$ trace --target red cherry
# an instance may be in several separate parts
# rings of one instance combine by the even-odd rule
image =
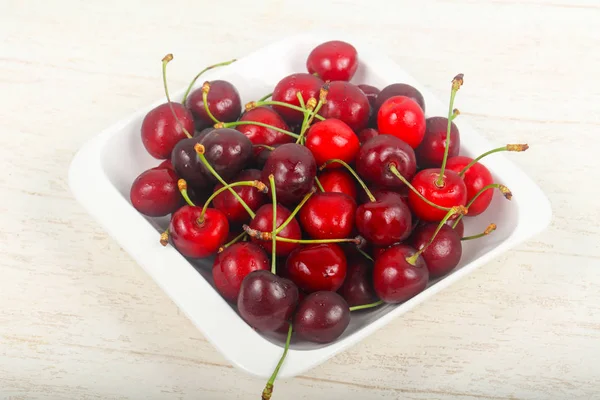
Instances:
[[[314,193],[299,211],[299,221],[304,231],[313,239],[340,239],[350,237],[353,228],[356,210],[356,204],[354,199],[343,193],[327,192],[323,193]]]
[[[378,95],[380,94],[380,90],[377,88],[373,86],[366,84],[359,84],[358,87],[366,96],[369,101],[371,108],[374,109],[376,105]]]
[[[425,103],[423,95],[417,89],[410,85],[402,83],[394,83],[396,84],[391,84],[382,89],[377,98],[374,112],[377,113],[382,104],[390,98],[396,96],[405,96],[410,98],[417,102],[425,113]]]
[[[465,173],[463,177],[467,192],[467,203],[480,191],[486,186],[493,183],[493,178],[489,170],[482,164],[476,161]],[[493,197],[493,190],[489,189],[479,195],[469,207],[467,216],[474,216],[479,215],[485,211],[489,206]],[[456,156],[448,159],[446,168],[457,173],[461,172],[463,168],[469,164],[474,159],[464,156]]]
[[[320,90],[324,83],[323,80],[311,74],[305,73],[296,73],[283,78],[275,87],[273,91],[272,100],[291,104],[299,107],[300,103],[296,92],[300,92],[305,103],[312,97],[318,100]],[[302,123],[304,115],[302,112],[274,104],[273,108],[288,124],[293,125]]]
[[[360,143],[354,131],[345,123],[340,120],[334,118],[318,122],[311,126],[306,137],[306,146],[313,154],[317,163],[319,166],[331,159],[340,159],[348,163],[353,163],[360,148]],[[329,164],[328,168],[335,168],[342,167],[339,163]]]
[[[155,169],[169,169],[175,171],[174,167],[170,159],[167,159],[163,161],[156,167],[153,168]]]
[[[417,257],[415,265],[410,264],[406,258],[413,256],[417,251],[413,248],[403,244],[399,244],[389,248],[379,256],[375,262],[373,270],[373,278],[374,288],[376,293],[380,299],[387,303],[401,303],[413,297],[424,290],[427,285],[429,277],[427,266],[422,256]]]
[[[462,256],[462,250],[461,237],[458,232],[446,224],[444,224],[435,237],[432,242],[421,254],[427,266],[430,278],[437,278],[445,275],[457,266]],[[436,223],[427,223],[416,228],[411,236],[410,241],[413,247],[417,250],[421,250],[429,241],[434,234],[438,226]]]
[[[243,133],[249,138],[253,145],[262,144],[270,146],[274,146],[286,143],[290,143],[294,141],[293,137],[269,128],[252,124],[238,125],[235,129]],[[261,106],[252,109],[244,113],[239,121],[250,121],[257,122],[272,126],[284,130],[289,131],[290,129],[283,119],[271,107]],[[254,151],[255,157],[266,149],[255,146]]]
[[[187,137],[184,132],[181,125],[189,132],[193,132],[194,128],[193,117],[189,110],[179,103],[171,103],[174,111],[182,125],[178,124],[167,102],[156,107],[147,113],[142,122],[141,133],[142,143],[150,155],[158,159],[168,159],[176,144]]]
[[[357,136],[358,136],[359,142],[362,144],[366,143],[368,140],[374,137],[379,135],[379,133],[376,129],[370,128],[365,128],[359,132]]]
[[[273,228],[273,209],[272,204],[265,204],[258,209],[255,216],[249,224],[250,228],[263,232],[272,232]],[[290,239],[301,240],[301,230],[297,221],[294,217],[277,236]],[[277,256],[286,256],[299,246],[299,244],[278,241],[276,245],[276,252]],[[289,210],[281,205],[277,205],[276,212],[276,223],[279,228],[283,223],[291,214]],[[270,254],[272,249],[272,242],[262,240],[255,238],[251,239],[258,244]]]
[[[378,246],[385,246],[390,245],[405,239],[409,236],[412,229],[412,218],[410,210],[403,200],[401,195],[393,192],[386,192],[381,194],[374,202],[370,201],[359,206],[356,212],[356,226],[361,235],[369,242]]]
[[[228,236],[229,230],[229,225],[227,219],[223,213],[215,209],[210,208],[206,210],[203,221],[199,220],[202,211],[201,207],[185,205],[173,213],[169,226],[169,234],[175,248],[186,257],[193,258],[203,258],[215,254],[224,243]]]
[[[419,168],[426,168],[441,167],[444,156],[447,136],[447,129],[448,119],[444,117],[431,117],[426,120],[426,131],[423,140],[415,151]],[[457,126],[451,121],[450,147],[448,153],[448,157],[458,156],[460,148],[460,135]]]
[[[338,291],[338,292],[346,301],[350,307],[372,303],[378,300],[373,287],[373,282],[372,267],[364,258],[356,258],[348,262],[347,274],[343,284]]]
[[[351,174],[342,169],[327,169],[318,176],[319,181],[325,192],[336,192],[343,193],[354,199],[357,197],[357,189],[355,181]]]
[[[269,270],[270,266],[268,257],[261,247],[251,242],[238,242],[228,247],[216,256],[212,268],[212,273],[215,286],[219,292],[227,301],[236,302],[243,279],[251,272],[257,270]]]
[[[230,122],[238,119],[242,111],[240,95],[238,91],[234,85],[229,82],[222,80],[210,81],[210,89],[207,95],[208,104],[208,108],[215,118],[221,122]],[[204,105],[202,88],[200,87],[191,92],[186,100],[186,105],[191,111],[194,118],[196,130],[200,131],[205,128],[215,123],[208,115]]]
[[[250,219],[248,212],[228,189],[218,195],[213,200],[213,206],[225,214],[230,223],[235,224],[247,223]],[[256,211],[257,209],[268,201],[268,197],[256,187],[250,186],[239,186],[231,188],[242,198],[252,211]],[[260,181],[261,177],[261,171],[256,169],[249,169],[241,171],[230,183],[245,181]],[[213,193],[224,186],[220,183],[215,186]]]
[[[133,182],[130,189],[130,200],[135,209],[142,214],[151,217],[158,217],[167,215],[176,211],[183,203],[183,199],[179,191],[177,183],[179,178],[173,170],[165,168],[153,168],[143,172]]]
[[[393,135],[401,139],[407,143],[414,149],[421,143],[425,134],[426,122],[424,113],[418,103],[406,96],[394,96],[385,101],[379,109],[377,116],[377,121],[378,131],[382,134],[388,134]]]
[[[446,169],[444,176],[444,182],[442,187],[438,187],[437,180],[439,179],[440,169],[425,169],[416,174],[411,183],[414,188],[426,199],[439,206],[449,208],[460,205],[465,206],[467,199],[467,189],[463,180],[456,172]],[[420,219],[427,222],[437,222],[442,220],[447,213],[447,210],[441,210],[428,204],[411,190],[408,194],[408,198],[409,204],[415,215]]]
[[[462,217],[460,220],[459,218],[457,225],[453,228],[457,233],[457,234],[461,239],[464,235],[464,223]],[[452,227],[453,227],[456,222],[457,221],[453,219],[449,219],[446,223],[448,225]]]
[[[315,73],[324,80],[335,81],[349,81],[354,75],[358,67],[358,57],[356,49],[349,43],[335,40],[323,43],[317,46],[310,52],[306,62],[307,71],[311,74]]]
[[[311,244],[305,245],[293,251],[287,258],[286,263],[287,276],[302,290],[308,293],[324,290],[335,291],[340,288],[345,278],[347,269],[346,258],[344,253],[338,245],[331,243],[324,243],[320,244]]]
[[[369,102],[365,94],[355,85],[348,82],[338,81],[334,81],[329,84],[329,88],[325,104],[323,105],[319,114],[328,119],[333,118],[338,119],[344,122],[354,131],[358,132],[367,126],[369,118],[370,108]]]
[[[310,294],[300,303],[294,316],[293,324],[294,330],[300,338],[311,342],[320,343],[329,343],[334,341],[341,336],[346,329],[350,322],[350,312],[349,307],[345,300],[337,293],[328,291],[321,291]]]

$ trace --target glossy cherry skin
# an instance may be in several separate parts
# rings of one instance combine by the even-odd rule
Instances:
[[[332,118],[322,121],[320,121],[312,125],[307,132],[305,145],[313,154],[318,166],[322,165],[327,161],[331,159],[339,159],[350,164],[354,162],[360,148],[360,143],[357,136],[354,132],[347,124],[340,120]],[[332,163],[326,168],[343,168],[342,164],[336,163]]]
[[[380,255],[375,262],[373,270],[373,279],[374,289],[378,297],[386,303],[401,303],[413,297],[424,290],[428,284],[429,274],[425,260],[420,255],[413,266],[405,259],[417,252],[413,247],[403,244],[399,244],[389,248]]]
[[[298,217],[300,224],[304,231],[313,239],[338,239],[350,237],[353,229],[356,211],[356,203],[354,199],[343,193],[329,192],[319,192],[314,194],[310,198],[299,211]]]
[[[281,145],[271,152],[262,170],[262,180],[266,185],[270,187],[268,176],[273,173],[275,183],[277,200],[285,205],[290,206],[298,204],[301,199],[312,189],[317,169],[317,165],[314,157],[311,151],[304,146],[293,143]]]
[[[302,290],[307,293],[325,290],[335,291],[340,288],[345,278],[347,269],[346,257],[342,249],[336,244],[324,244],[310,244],[300,247],[292,252],[288,257],[286,261],[286,266],[287,276]]]
[[[372,110],[374,110],[377,102],[377,98],[380,92],[381,91],[377,88],[373,86],[366,84],[359,84],[358,87],[366,96],[369,101],[370,105],[372,108]]]
[[[408,144],[395,136],[380,134],[367,141],[361,148],[357,157],[356,164],[356,169],[359,175],[368,183],[379,187],[390,188],[401,188],[406,186],[389,170],[389,164],[393,163],[403,177],[410,181],[414,176],[416,172],[416,159],[414,151]]]
[[[240,96],[238,91],[234,85],[229,82],[222,80],[210,81],[210,89],[207,96],[208,104],[208,108],[216,119],[221,122],[232,122],[239,118],[242,108]],[[216,124],[207,114],[204,105],[202,89],[198,88],[191,92],[186,100],[186,105],[191,111],[194,118],[196,130],[200,131],[206,127]]]
[[[354,199],[357,197],[357,186],[354,179],[348,171],[341,169],[328,169],[321,173],[318,178],[325,192],[336,192],[343,193]]]
[[[431,279],[444,276],[458,265],[462,255],[462,250],[461,237],[456,230],[445,224],[444,224],[434,239],[431,245],[429,245],[421,255],[425,261]],[[416,228],[411,236],[410,241],[411,244],[417,251],[424,247],[434,234],[438,224],[434,223],[427,223]]]
[[[208,162],[221,177],[227,182],[232,179],[244,169],[253,156],[253,149],[251,141],[243,134],[235,129],[225,128],[220,128],[212,131],[202,138],[201,143],[205,148],[205,156]],[[202,162],[200,166],[206,177],[209,182],[215,183],[218,181]]]
[[[329,83],[329,90],[327,95],[326,102],[322,107],[319,114],[328,119],[333,118],[338,119],[346,123],[353,131],[358,132],[366,127],[369,121],[370,105],[366,95],[355,85],[349,82],[337,81]]]
[[[393,192],[387,192],[379,196],[375,202],[368,202],[361,205],[357,208],[356,215],[356,227],[360,234],[369,242],[378,246],[385,246],[390,245],[405,239],[410,235],[412,228],[412,216],[409,208],[405,203],[401,195]]]
[[[231,224],[241,224],[250,221],[250,216],[246,210],[230,191],[226,190],[218,195],[213,199],[213,206],[224,213]],[[249,206],[251,210],[255,212],[264,204],[269,200],[268,196],[253,186],[237,186],[232,188],[245,202]],[[261,175],[261,171],[256,169],[247,169],[242,171],[232,180],[227,183],[245,181],[260,181]],[[213,190],[216,191],[224,186],[218,183]]]
[[[194,133],[193,137],[201,139],[214,130],[215,130],[215,128],[211,126],[203,129],[199,131],[197,129]]]
[[[305,73],[297,73],[288,76],[279,81],[273,91],[272,100],[291,104],[299,107],[300,103],[296,92],[300,92],[305,103],[311,98],[319,99],[320,90],[324,83],[322,79],[311,74]],[[288,124],[293,125],[301,123],[304,115],[302,112],[281,106],[276,105],[272,107]]]
[[[256,216],[250,222],[249,227],[262,232],[272,232],[273,228],[273,215],[272,204],[265,204],[256,211]],[[294,217],[290,222],[277,236],[290,239],[300,240],[302,235],[299,223]],[[280,257],[286,256],[301,245],[298,244],[278,241],[276,245],[276,255]],[[277,215],[276,223],[278,228],[292,213],[286,208],[278,204],[276,209]],[[253,241],[258,244],[270,254],[272,251],[272,242],[253,238]]]
[[[350,81],[354,75],[358,67],[358,55],[355,47],[346,42],[336,40],[323,43],[315,47],[309,54],[307,58],[306,65],[307,69],[310,74],[316,73],[322,79],[326,81]]]
[[[448,119],[443,117],[431,117],[426,120],[426,129],[424,138],[418,147],[415,151],[419,168],[427,168],[440,167],[444,157],[447,135],[447,129]],[[448,153],[448,157],[458,156],[460,148],[460,135],[457,126],[451,121],[450,144]]]
[[[410,85],[402,83],[394,83],[396,84],[391,84],[382,89],[377,98],[374,112],[378,113],[379,109],[384,102],[390,98],[396,96],[405,96],[410,98],[417,102],[424,112],[425,110],[425,103],[423,95],[415,88]]]
[[[163,161],[156,167],[153,168],[156,169],[169,169],[175,171],[175,170],[171,161],[170,158]]]
[[[207,209],[202,222],[199,219],[202,211],[202,207],[185,205],[172,214],[171,220],[169,226],[169,236],[175,248],[183,255],[190,258],[203,258],[215,254],[224,243],[228,236],[229,232],[229,224],[224,214],[217,210],[211,208]]]
[[[251,124],[246,125],[240,125],[235,128],[243,133],[249,138],[253,145],[262,144],[267,145],[272,147],[281,144],[294,142],[294,138],[290,136],[272,129],[257,125]],[[289,127],[285,122],[280,115],[275,112],[271,107],[261,106],[252,109],[244,113],[239,121],[253,121],[269,125],[283,130],[290,131]],[[254,147],[254,155],[256,156],[266,149],[259,147]]]
[[[463,178],[467,191],[467,203],[482,189],[486,186],[493,183],[493,178],[489,170],[482,164],[477,162],[466,171]],[[485,211],[489,206],[492,200],[494,194],[493,189],[488,189],[480,195],[477,198],[469,208],[467,216],[474,216],[479,215]],[[465,156],[456,156],[447,159],[447,169],[454,171],[457,173],[461,172],[463,168],[467,166],[473,159]]]
[[[158,159],[168,159],[171,155],[173,149],[177,143],[187,137],[182,129],[181,125],[191,134],[194,129],[193,117],[189,110],[179,103],[172,103],[173,108],[181,124],[179,124],[173,114],[167,102],[158,106],[147,113],[142,122],[141,131],[141,136],[143,145],[150,155]]]
[[[379,135],[379,133],[376,129],[372,128],[366,128],[362,130],[357,134],[360,143],[363,144],[367,142],[370,139],[374,137]]]
[[[377,125],[379,133],[393,135],[401,139],[410,145],[413,149],[417,148],[422,141],[425,134],[426,126],[426,121],[424,113],[420,106],[415,101],[408,97],[404,96],[394,96],[385,101],[379,109],[377,116]]]
[[[295,333],[301,338],[308,341],[322,344],[327,343],[331,343],[341,336],[349,324],[351,318],[348,304],[339,294],[329,291],[321,291],[310,294],[300,303],[294,316],[293,324]]]
[[[182,204],[183,199],[179,191],[177,182],[179,178],[172,169],[164,168],[154,168],[143,172],[134,180],[130,189],[130,200],[135,209],[142,214],[151,217],[158,217],[167,215],[176,211]]]
[[[457,232],[457,234],[461,239],[464,235],[464,224],[463,219],[460,219],[457,224],[456,227],[452,228]],[[454,226],[455,220],[449,220],[445,223],[448,225],[452,227]]]
[[[205,169],[202,165],[202,163],[198,157],[194,147],[197,143],[201,143],[204,137],[200,136],[181,140],[174,148],[171,157],[172,164],[179,177],[187,181],[188,187],[191,187],[195,189],[204,189],[209,185],[209,181],[204,172]]]
[[[373,286],[373,280],[372,267],[367,260],[363,258],[356,258],[352,260],[348,259],[348,265],[346,277],[338,292],[346,301],[350,307],[360,305],[370,304],[377,301],[377,296],[375,293]]]
[[[277,331],[291,319],[298,304],[299,291],[295,284],[288,279],[279,276],[265,270],[257,270],[251,272],[243,279],[237,300],[238,311],[245,322],[258,331],[263,332],[270,332]]]
[[[425,169],[416,174],[411,183],[416,190],[424,197],[438,206],[449,208],[460,205],[465,206],[467,199],[467,189],[463,180],[456,172],[446,169],[443,187],[438,187],[436,182],[440,173],[440,168],[434,168],[432,169]],[[442,220],[448,211],[441,210],[428,204],[411,190],[408,194],[409,205],[416,216],[421,220],[427,222],[438,222]]]
[[[212,269],[212,274],[215,286],[219,292],[227,301],[236,303],[243,279],[251,272],[257,270],[269,270],[270,266],[269,259],[263,249],[259,246],[251,242],[237,242],[225,249],[215,257]]]

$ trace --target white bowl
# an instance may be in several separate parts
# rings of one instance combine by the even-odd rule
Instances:
[[[251,329],[212,286],[211,261],[190,262],[170,246],[164,247],[159,244],[159,235],[167,226],[168,218],[151,219],[142,216],[129,203],[129,188],[136,176],[143,171],[158,164],[144,149],[140,137],[140,128],[143,117],[149,110],[165,101],[161,99],[102,132],[84,145],[72,162],[69,173],[69,184],[76,198],[87,210],[141,266],[170,297],[212,344],[234,365],[247,372],[260,377],[269,377],[282,353],[282,342],[265,337]],[[290,377],[307,371],[359,341],[457,280],[545,228],[551,220],[551,208],[548,200],[538,186],[522,171],[501,154],[495,154],[484,161],[497,182],[507,185],[515,195],[510,203],[496,192],[490,208],[477,218],[465,218],[466,234],[481,232],[491,222],[500,222],[495,233],[476,241],[464,243],[462,261],[454,271],[442,279],[431,283],[426,290],[403,304],[382,306],[370,312],[354,313],[349,327],[336,342],[326,345],[293,344],[279,377]],[[427,116],[447,116],[447,98],[440,102],[401,68],[376,49],[355,39],[307,34],[288,38],[270,45],[228,66],[210,71],[200,80],[223,79],[231,81],[239,90],[244,104],[268,94],[282,77],[295,72],[305,72],[305,59],[313,47],[325,41],[335,39],[347,40],[356,46],[361,64],[352,82],[370,84],[380,88],[392,83],[400,82],[414,85],[425,96]],[[490,143],[463,121],[463,117],[455,120],[461,134],[461,155],[474,156],[505,143]],[[173,93],[173,99],[181,100],[184,89]],[[448,71],[448,90],[451,78],[457,71]]]

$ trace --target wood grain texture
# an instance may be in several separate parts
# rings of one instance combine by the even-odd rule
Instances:
[[[433,1],[327,1],[147,1],[135,0],[92,2],[69,0],[58,2],[0,0],[0,166],[0,399],[257,399],[265,383],[234,370],[118,245],[82,210],[69,193],[66,178],[70,160],[81,145],[106,126],[161,97],[160,58],[169,51],[176,55],[168,77],[172,88],[182,87],[202,66],[244,55],[282,36],[319,28],[363,33],[366,40],[385,45],[387,53],[439,97],[446,98],[450,79],[459,70],[467,77],[458,103],[464,118],[496,143],[527,142],[532,146],[526,155],[510,157],[537,181],[552,200],[554,218],[552,225],[542,234],[482,268],[352,348],[302,377],[277,382],[273,399],[600,399],[600,191],[597,180],[600,121],[600,50],[600,5],[596,0],[504,1],[447,0]]]

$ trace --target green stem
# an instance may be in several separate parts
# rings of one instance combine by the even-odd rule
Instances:
[[[210,90],[210,86],[208,82],[206,82],[202,87],[202,97],[205,110],[210,119],[214,121],[216,125],[220,123],[220,122],[212,113],[209,108],[208,101],[208,93]]]
[[[232,245],[243,239],[243,238],[248,234],[244,231],[241,233],[229,242],[227,243],[222,246],[223,248],[227,248]]]
[[[272,197],[272,209],[273,207],[272,214],[273,214],[272,219],[272,230],[271,235],[272,233],[272,259],[271,272],[276,275],[276,240],[277,218],[277,205],[276,188],[273,174],[270,174],[268,178],[270,185]]]
[[[382,302],[384,301],[380,300],[378,301],[373,303],[362,305],[354,306],[349,308],[350,312],[360,310],[377,307],[378,306],[384,303]]]
[[[304,113],[305,109],[301,107],[290,104],[284,102],[269,100],[271,101],[260,101],[253,103],[253,107],[276,105],[276,106],[280,106],[296,110]],[[320,115],[317,115],[313,112],[310,114],[315,116],[313,117],[320,120],[325,120],[325,118]]]
[[[352,167],[350,167],[347,163],[342,160],[338,159],[330,159],[321,166],[319,168],[321,171],[326,168],[326,166],[332,163],[338,163],[344,166],[354,177],[358,182],[365,192],[371,202],[375,202],[377,200],[367,187],[363,180],[357,174]]]
[[[273,390],[274,382],[285,359],[288,352],[292,334],[293,328],[290,322],[289,325],[284,351],[273,373],[267,383],[263,391],[262,395],[261,400],[270,400],[272,395]]]
[[[499,189],[504,196],[509,200],[512,198],[512,194],[506,186],[501,184],[494,183],[488,185],[484,187],[467,203],[466,208],[468,209],[474,203],[476,199],[486,191],[495,188]],[[457,218],[452,227],[454,230],[458,224],[460,220],[463,216],[462,215]]]
[[[258,102],[262,102],[271,97],[272,97],[273,92],[272,94],[272,92],[262,97],[258,100]]]
[[[178,124],[181,128],[184,133],[188,138],[192,138],[192,136],[185,128],[177,116],[174,109],[169,95],[167,82],[166,77],[166,69],[167,65],[173,58],[173,54],[167,54],[162,60],[162,74],[163,84],[164,90],[170,110]]]
[[[398,170],[395,164],[391,163],[387,166],[393,174],[397,177],[410,189],[419,196],[419,198],[429,205],[433,207],[441,210],[446,211],[450,210],[450,208],[440,206],[432,202],[426,198],[407,180],[401,174]]]
[[[315,176],[315,182],[317,186],[321,192],[325,192],[325,191],[322,185],[317,176]]]
[[[199,78],[202,75],[209,70],[210,70],[217,67],[224,66],[228,65],[236,61],[236,58],[231,60],[212,65],[205,68],[198,73],[193,79],[190,83],[183,97],[182,103],[185,104],[186,101],[188,96],[192,89],[195,83]]]
[[[264,188],[263,192],[266,192],[266,188],[262,182],[256,181],[238,181],[240,182],[235,182],[224,186],[214,192],[206,201],[203,207],[201,214],[199,218],[200,222],[204,221],[204,216],[210,204],[214,199],[216,197],[223,192],[231,188],[239,186],[252,186],[260,189]]]
[[[179,179],[178,182],[178,188],[182,196],[188,205],[194,207],[195,205],[191,200],[189,197],[187,190],[187,184],[185,180],[183,179]]]
[[[461,241],[466,241],[480,238],[489,234],[495,230],[496,230],[496,225],[492,222],[483,232],[478,234],[461,238]]]
[[[357,247],[358,252],[364,256],[366,258],[372,262],[374,262],[374,259],[367,253],[363,250]]]
[[[265,144],[254,144],[253,147],[257,147],[264,148],[271,151],[275,150],[275,147],[269,146]]]
[[[454,108],[453,107],[456,94],[463,82],[463,75],[459,73],[452,81],[452,86],[449,107],[447,121],[448,119],[447,127],[447,131],[444,155],[440,169],[440,175],[435,183],[437,187],[444,187],[444,174],[446,166],[450,145],[451,128],[453,112]]]
[[[474,159],[468,164],[459,172],[459,176],[463,177],[467,170],[483,158],[489,155],[499,152],[506,151],[521,152],[526,150],[530,147],[526,144],[508,144],[508,145],[493,149],[486,152]]]
[[[315,244],[338,243],[353,243],[358,244],[359,240],[355,238],[333,239],[325,239],[311,240],[313,239],[305,240],[291,239],[277,236],[275,240],[288,243],[307,244]]]
[[[275,230],[274,234],[276,235],[280,233],[294,218],[302,207],[309,199],[315,192],[314,188],[312,188],[312,190],[307,193],[303,198],[296,208],[295,208],[287,219]]]
[[[277,127],[263,123],[254,121],[234,121],[226,123],[219,124],[225,128],[229,128],[234,127],[240,125],[255,125],[271,129],[281,133],[285,134],[294,138],[298,138],[300,136],[290,131],[281,129]]]

